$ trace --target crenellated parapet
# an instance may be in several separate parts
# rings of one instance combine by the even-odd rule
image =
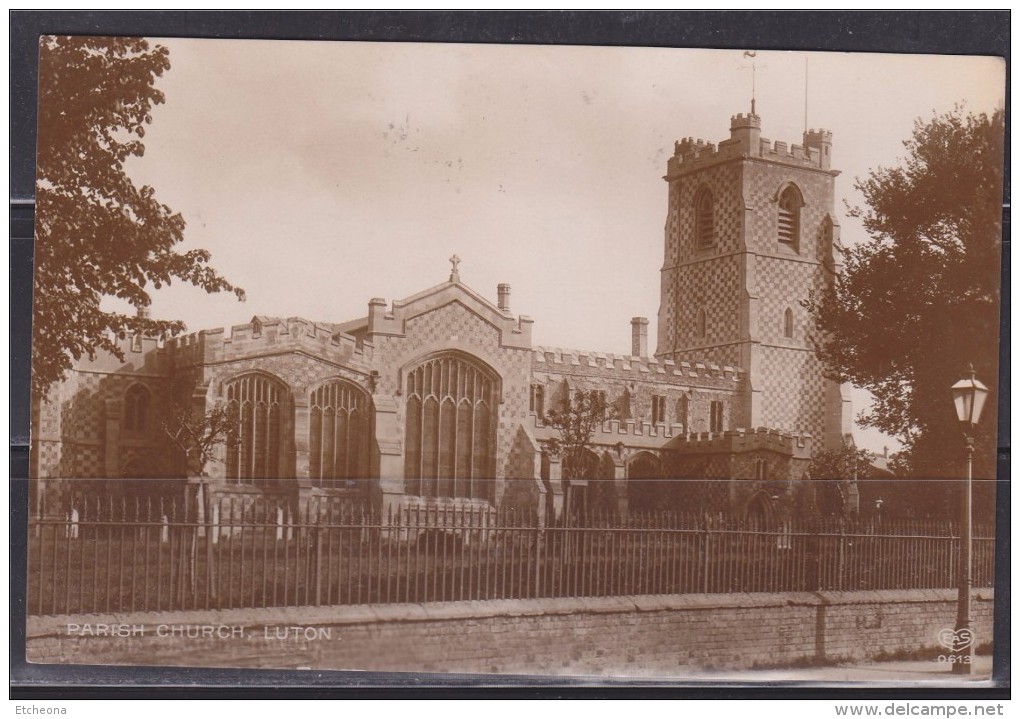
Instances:
[[[539,372],[582,375],[604,378],[608,380],[659,381],[672,384],[706,386],[714,388],[733,390],[743,375],[743,370],[727,365],[718,365],[710,362],[663,359],[652,356],[642,357],[548,347],[535,347],[532,353],[532,370]]]
[[[668,449],[685,454],[717,454],[721,453],[734,454],[758,451],[765,451],[785,455],[795,459],[810,460],[813,440],[811,433],[790,433],[775,429],[760,427],[755,429],[738,429],[715,433],[708,432],[687,434],[678,437],[668,444]]]
[[[181,336],[168,341],[167,345],[177,367],[206,364],[293,352],[300,352],[337,364],[357,366],[369,362],[372,349],[371,343],[334,330],[331,326],[296,317],[286,318],[255,316],[249,323],[231,326],[228,331],[222,328],[202,331]]]
[[[731,137],[717,144],[688,136],[675,143],[673,156],[668,161],[666,179],[719,163],[737,159],[758,158],[800,167],[830,171],[832,132],[821,129],[804,132],[802,144],[792,144],[782,141],[772,141],[760,137],[761,121],[759,116],[752,114],[739,114],[731,117]]]

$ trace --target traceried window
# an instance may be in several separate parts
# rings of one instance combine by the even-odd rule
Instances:
[[[309,475],[313,486],[324,488],[355,488],[358,481],[367,477],[369,433],[368,428],[368,401],[366,393],[354,384],[343,381],[334,381],[312,391],[309,400]]]
[[[654,395],[652,397],[652,423],[662,423],[666,422],[666,396]]]
[[[146,434],[150,429],[151,392],[142,384],[134,384],[125,391],[123,409],[123,426],[125,433],[136,435]]]
[[[794,334],[794,320],[792,308],[787,308],[784,313],[783,328],[785,338],[793,338]]]
[[[694,201],[695,219],[695,231],[697,247],[702,248],[710,247],[715,244],[715,231],[713,197],[711,191],[703,187],[697,194]]]
[[[490,500],[495,466],[496,409],[498,402],[498,380],[492,372],[464,357],[450,354],[429,359],[408,373],[406,380],[405,476],[408,482],[409,493],[424,496],[476,498]]]
[[[544,412],[545,390],[543,385],[539,384],[532,384],[530,387],[529,411],[536,414],[539,419],[544,418]]]
[[[255,480],[278,479],[281,473],[283,411],[287,396],[286,388],[279,382],[265,375],[252,373],[231,380],[226,386],[227,405],[237,422],[237,435],[228,443],[226,479],[238,484],[252,484]]]
[[[677,406],[677,422],[684,426],[685,431],[689,431],[689,398],[687,394],[683,394],[678,401]]]
[[[791,185],[783,190],[779,197],[778,210],[778,239],[780,243],[798,251],[800,236],[800,222],[801,208],[804,204],[800,193],[795,186]]]
[[[723,403],[720,401],[712,401],[710,404],[710,431],[713,433],[717,433],[722,432],[724,428],[723,407]]]

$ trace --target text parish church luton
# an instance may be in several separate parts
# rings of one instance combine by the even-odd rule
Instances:
[[[201,411],[226,403],[239,416],[240,439],[206,467],[208,496],[286,496],[292,503],[320,495],[358,498],[384,513],[419,511],[421,507],[528,510],[547,523],[562,521],[565,507],[595,509],[618,516],[663,509],[711,511],[768,517],[797,506],[797,495],[809,488],[811,453],[840,447],[849,439],[851,408],[845,388],[825,378],[811,340],[813,324],[801,301],[827,287],[840,270],[830,132],[810,130],[798,146],[761,138],[761,119],[753,112],[732,117],[729,139],[714,144],[688,138],[678,142],[667,166],[668,198],[656,349],[649,353],[646,317],[633,318],[631,355],[533,346],[531,318],[511,314],[509,285],[499,285],[495,303],[462,282],[455,257],[449,280],[402,300],[370,299],[367,316],[340,323],[260,316],[229,331],[208,330],[169,340],[139,336],[122,339],[126,362],[107,355],[80,362],[33,410],[33,504],[62,513],[109,478],[183,478],[185,463],[171,447],[160,425],[175,404]],[[599,390],[614,410],[594,433],[584,479],[572,481],[548,442],[560,434],[542,421],[546,410],[563,405],[574,390]],[[144,492],[142,482],[117,483],[122,492]]]

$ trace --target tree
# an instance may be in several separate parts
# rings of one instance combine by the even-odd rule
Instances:
[[[854,510],[850,495],[855,489],[852,484],[859,478],[869,477],[874,470],[871,461],[871,455],[865,450],[849,445],[837,450],[826,450],[813,455],[809,469],[809,475],[815,484],[815,501],[818,510],[823,517],[849,517]]]
[[[852,208],[850,215],[860,218],[871,239],[843,251],[844,269],[830,293],[807,302],[823,338],[817,349],[832,378],[868,389],[876,397],[873,410],[861,418],[865,424],[897,436],[904,442],[912,475],[932,477],[959,477],[962,471],[964,441],[949,395],[949,387],[964,375],[970,362],[995,396],[998,362],[1001,214],[1004,116],[1001,110],[992,115],[966,114],[959,108],[947,114],[916,122],[912,138],[904,142],[908,154],[901,167],[879,168],[855,183],[867,206]],[[993,401],[976,432],[975,477],[994,478],[996,420]]]
[[[562,455],[562,478],[568,480],[565,513],[569,515],[572,511],[582,511],[583,507],[571,507],[573,500],[570,480],[584,480],[593,479],[597,469],[591,447],[596,427],[612,416],[612,409],[607,405],[604,393],[594,390],[577,390],[572,392],[561,410],[551,410],[546,413],[545,423],[558,431],[561,436],[546,443],[552,453]]]
[[[186,461],[189,477],[206,477],[206,466],[216,458],[217,448],[222,445],[232,448],[238,444],[239,420],[237,413],[225,405],[216,405],[201,414],[196,414],[187,408],[175,407],[170,417],[162,422],[163,431],[175,448],[181,452]]]
[[[120,298],[141,309],[150,306],[149,288],[158,289],[177,278],[211,292],[232,291],[243,301],[244,293],[208,266],[210,255],[206,250],[174,251],[183,238],[185,220],[157,200],[152,186],[136,187],[123,168],[126,159],[145,153],[141,139],[152,120],[151,108],[165,101],[154,82],[170,67],[168,50],[137,38],[47,36],[40,39],[40,77],[37,168],[33,367],[33,390],[42,398],[54,382],[64,379],[74,360],[105,351],[124,359],[113,337],[141,332],[153,336],[178,334],[185,329],[182,322],[102,311],[99,304],[106,297]]]

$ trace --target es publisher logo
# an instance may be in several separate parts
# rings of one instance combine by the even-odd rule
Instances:
[[[937,637],[939,644],[943,647],[950,650],[958,649],[961,650],[969,648],[973,641],[973,632],[968,628],[963,628],[958,630],[948,629],[939,630]]]

